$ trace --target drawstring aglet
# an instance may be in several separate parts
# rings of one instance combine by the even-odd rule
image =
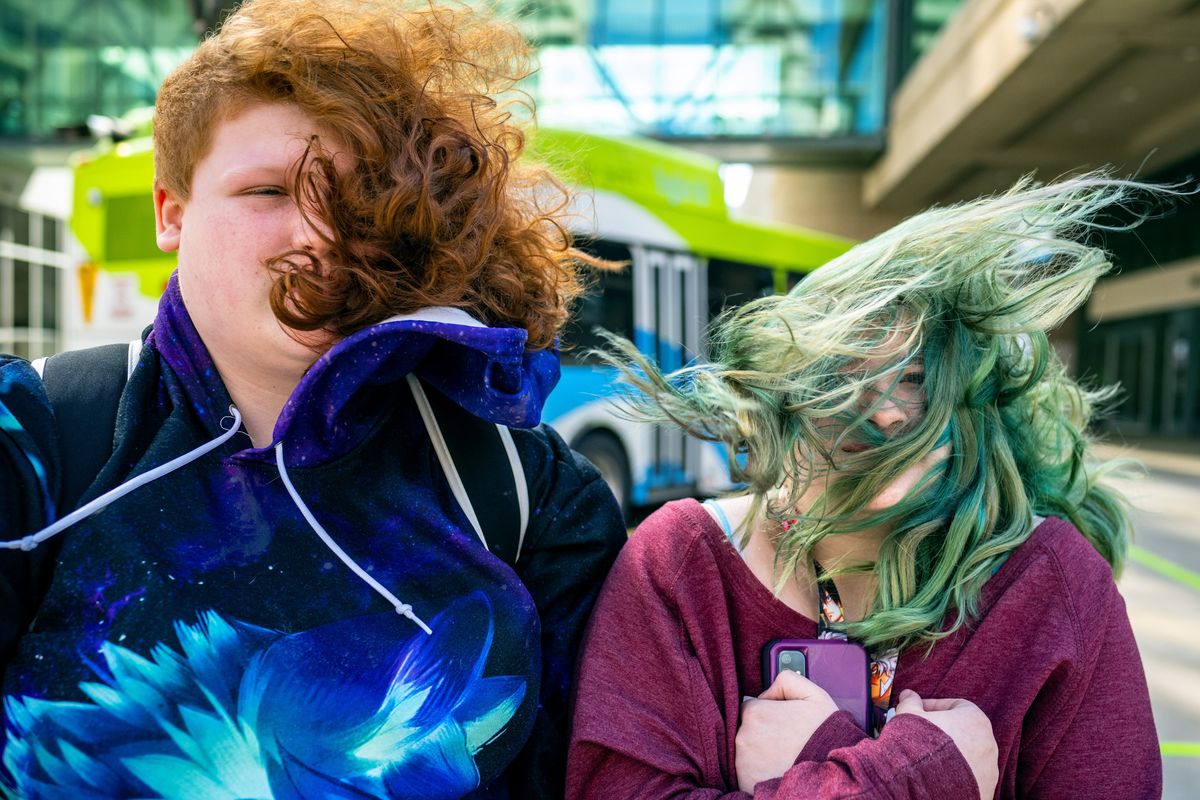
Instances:
[[[395,606],[396,612],[405,617],[420,627],[425,634],[432,635],[432,630],[413,612],[412,605],[402,603]]]

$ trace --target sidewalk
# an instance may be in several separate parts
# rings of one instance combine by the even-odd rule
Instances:
[[[1100,458],[1105,460],[1124,457],[1136,459],[1153,471],[1173,474],[1188,477],[1200,477],[1200,441],[1192,439],[1173,439],[1158,437],[1127,437],[1123,439],[1115,434],[1110,434],[1093,448],[1094,453]]]

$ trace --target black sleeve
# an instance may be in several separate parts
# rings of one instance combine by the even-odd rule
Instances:
[[[580,455],[571,451],[556,432],[544,425],[534,430],[511,430],[529,482],[530,520],[517,570],[537,605],[541,624],[542,672],[539,708],[530,739],[508,771],[510,795],[515,798],[561,798],[565,790],[565,768],[569,729],[568,706],[578,652],[587,620],[605,578],[628,534],[615,498],[594,467]]]
[[[11,541],[36,532],[54,519],[59,469],[57,462],[58,447],[52,413],[39,377],[25,361],[0,356],[0,540]],[[54,555],[46,543],[29,552],[0,547],[0,679],[15,650],[18,638],[29,625],[45,592]]]

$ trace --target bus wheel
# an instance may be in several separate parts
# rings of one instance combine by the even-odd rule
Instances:
[[[619,441],[607,432],[595,431],[583,437],[574,448],[595,466],[616,497],[624,517],[628,520],[630,513],[629,505],[631,485],[630,472],[626,455]]]

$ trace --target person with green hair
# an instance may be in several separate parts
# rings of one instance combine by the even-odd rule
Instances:
[[[1087,426],[1115,389],[1089,390],[1069,376],[1046,335],[1084,302],[1096,280],[1112,267],[1096,235],[1127,226],[1129,203],[1169,191],[1091,173],[1043,186],[1026,179],[1002,194],[917,215],[816,270],[786,295],[757,299],[720,317],[710,332],[711,360],[665,375],[628,343],[614,338],[613,362],[636,389],[635,413],[727,446],[733,475],[746,491],[720,500],[672,502],[646,520],[627,544],[601,594],[581,661],[568,766],[569,798],[1054,797],[1159,797],[1162,764],[1142,665],[1115,581],[1126,556],[1131,529],[1121,497],[1100,481],[1113,468],[1092,458]],[[867,649],[873,717],[861,727],[815,682],[785,670],[766,686],[760,653],[774,639],[847,638]]]

